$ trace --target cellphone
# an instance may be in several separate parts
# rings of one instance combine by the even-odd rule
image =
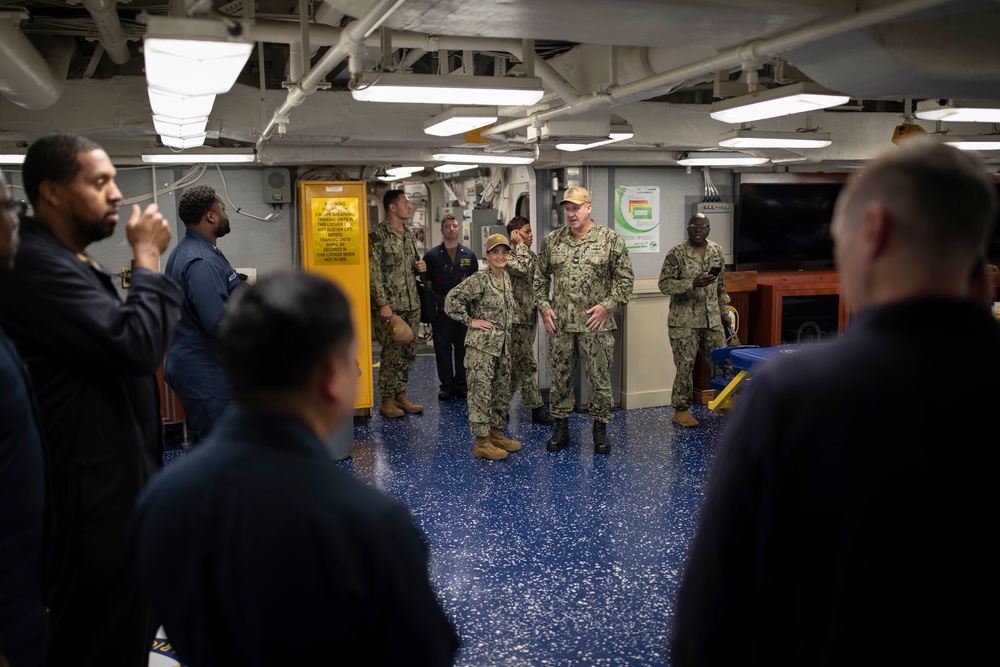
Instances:
[[[709,269],[708,273],[713,276],[718,276],[723,268],[720,266],[713,266]]]

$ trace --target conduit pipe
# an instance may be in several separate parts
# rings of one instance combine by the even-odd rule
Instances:
[[[58,101],[62,93],[74,47],[73,41],[67,39],[51,38],[46,39],[45,48],[48,57],[43,57],[36,47],[19,28],[15,20],[8,16],[0,19],[0,88],[11,102],[25,109],[36,110],[49,108]]]
[[[130,55],[125,34],[118,15],[115,0],[84,0],[83,5],[90,13],[94,21],[99,40],[112,62],[120,65],[129,62]]]
[[[652,97],[661,91],[688,79],[747,63],[758,62],[777,53],[815,41],[902,17],[949,3],[954,0],[905,0],[816,25],[811,25],[775,38],[752,41],[713,57],[627,84],[611,87],[606,94],[583,96],[574,103],[531,114],[527,117],[499,124],[481,132],[482,136],[493,136],[530,126],[538,126],[551,118],[588,111],[599,107],[617,105]]]
[[[307,97],[316,91],[327,74],[346,57],[355,56],[367,37],[385,21],[405,0],[377,0],[370,10],[362,17],[346,26],[341,33],[341,38],[335,46],[326,52],[312,69],[302,77],[298,83],[289,89],[286,99],[275,111],[271,120],[263,130],[256,145],[259,150],[276,130],[287,124],[287,119],[291,109],[302,104]]]

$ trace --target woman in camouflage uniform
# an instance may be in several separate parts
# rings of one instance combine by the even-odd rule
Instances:
[[[474,274],[449,292],[445,301],[445,312],[453,319],[467,326],[465,367],[467,371],[469,420],[471,432],[475,437],[474,457],[501,460],[507,458],[509,452],[521,450],[521,443],[504,437],[502,430],[507,420],[511,396],[510,334],[514,309],[514,302],[510,279],[504,271],[510,252],[509,240],[499,233],[488,237],[485,248],[489,269]]]

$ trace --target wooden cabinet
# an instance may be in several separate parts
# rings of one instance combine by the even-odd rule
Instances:
[[[810,342],[844,333],[849,315],[848,305],[844,297],[838,275],[835,271],[758,272],[756,292],[751,300],[747,343],[764,346]]]

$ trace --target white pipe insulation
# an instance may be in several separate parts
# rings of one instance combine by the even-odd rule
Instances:
[[[33,42],[11,20],[0,20],[0,91],[14,104],[29,110],[39,110],[51,107],[59,100],[65,83],[71,58],[76,45],[69,39],[49,38],[39,39],[48,55],[43,57]]]
[[[94,21],[99,40],[112,62],[120,65],[128,62],[130,58],[126,37],[118,16],[115,0],[83,0],[83,5],[90,13]]]

